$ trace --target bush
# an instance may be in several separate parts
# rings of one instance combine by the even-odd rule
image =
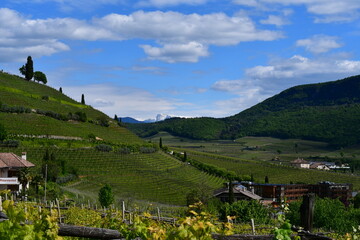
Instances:
[[[94,141],[96,140],[96,138],[95,134],[91,133],[89,134],[88,135],[89,140]]]
[[[143,153],[152,153],[156,152],[156,149],[151,147],[140,147],[140,152]]]
[[[74,113],[74,114],[70,112],[68,115],[68,118],[72,120],[84,122],[88,121],[87,120],[87,118],[86,113],[78,111],[79,112]]]
[[[56,183],[61,184],[69,182],[77,179],[77,176],[73,174],[66,174],[68,175],[61,176],[56,179]]]
[[[20,143],[18,140],[8,140],[4,141],[1,145],[3,147],[11,147],[15,148],[19,147]]]
[[[96,149],[96,150],[104,152],[109,152],[113,150],[112,146],[111,146],[104,144],[100,144],[95,147]]]
[[[49,96],[42,96],[41,99],[47,101],[49,101]]]
[[[119,149],[118,148],[117,153],[122,154],[130,154],[131,153],[131,149],[127,147],[123,147]]]
[[[351,232],[353,227],[360,225],[360,210],[352,208],[345,208],[344,204],[340,200],[336,199],[323,198],[316,198],[315,204],[314,215],[314,227],[323,229],[328,231],[332,230],[336,232],[341,233]],[[291,223],[296,225],[300,225],[300,208],[301,202],[299,201],[288,204],[290,211],[287,216]]]
[[[21,106],[9,106],[5,104],[3,104],[0,106],[0,110],[1,112],[14,113],[29,113],[32,111],[30,110],[32,109]]]
[[[266,224],[270,222],[271,221],[270,217],[270,213],[269,209],[265,207],[260,203],[258,201],[252,200],[251,201],[245,200],[240,200],[242,201],[237,201],[231,204],[227,203],[225,203],[222,207],[220,211],[221,217],[221,219],[226,220],[228,215],[229,216],[235,216],[238,221],[249,223],[253,218],[255,222],[259,224]]]

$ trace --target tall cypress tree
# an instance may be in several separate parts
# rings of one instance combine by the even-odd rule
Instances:
[[[33,78],[34,74],[33,62],[31,56],[28,56],[26,65],[25,66],[25,76],[26,80],[30,81]]]
[[[82,94],[81,99],[81,104],[84,104],[85,106],[85,101],[84,94]]]

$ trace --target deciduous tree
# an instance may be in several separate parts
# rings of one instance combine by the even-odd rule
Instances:
[[[48,83],[47,82],[47,78],[46,75],[42,72],[41,71],[37,71],[35,72],[34,73],[34,81],[41,82],[44,84]]]
[[[112,192],[112,189],[110,185],[107,184],[99,190],[99,194],[98,195],[101,206],[107,208],[112,204],[114,200],[114,196]]]

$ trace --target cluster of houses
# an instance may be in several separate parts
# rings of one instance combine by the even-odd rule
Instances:
[[[13,192],[21,192],[25,188],[29,187],[27,182],[22,182],[20,178],[21,169],[28,168],[36,166],[27,160],[26,153],[22,153],[21,157],[13,153],[0,153],[0,191],[9,189]]]
[[[291,166],[308,169],[328,170],[350,170],[350,168],[348,164],[345,164],[337,165],[333,162],[310,162],[305,160],[301,158],[298,158],[290,162]]]

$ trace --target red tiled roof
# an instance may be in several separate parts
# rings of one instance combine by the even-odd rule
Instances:
[[[0,153],[0,168],[15,167],[20,167],[18,168],[25,167],[32,167],[36,166],[32,163],[20,157],[13,153]]]
[[[291,163],[294,164],[308,164],[308,162],[306,160],[298,158],[298,159],[292,161]]]

